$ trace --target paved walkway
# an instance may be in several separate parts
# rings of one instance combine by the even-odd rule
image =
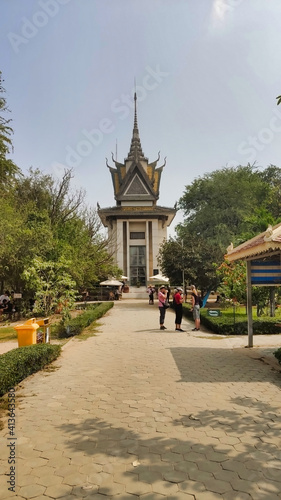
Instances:
[[[18,407],[16,418],[16,494],[7,491],[8,460],[10,452],[7,426],[0,434],[1,457],[0,464],[0,499],[12,498],[42,500],[61,498],[65,500],[89,499],[142,500],[235,500],[281,500],[281,378],[280,367],[272,354],[273,350],[281,345],[281,337],[254,337],[254,344],[261,346],[245,350],[246,337],[220,338],[203,331],[191,332],[193,325],[187,321],[182,322],[188,333],[174,332],[174,311],[167,311],[166,326],[172,328],[165,331],[159,331],[157,306],[148,306],[147,301],[121,300],[101,319],[97,336],[84,341],[73,339],[66,345],[61,356],[54,364],[56,370],[36,373],[21,383],[16,396]]]

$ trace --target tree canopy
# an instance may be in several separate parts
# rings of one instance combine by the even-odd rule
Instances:
[[[177,237],[164,242],[160,249],[159,262],[164,272],[175,282],[181,282],[179,274],[183,268],[188,283],[194,282],[204,290],[215,287],[219,281],[215,270],[223,261],[228,245],[232,242],[236,246],[263,231],[271,224],[277,224],[281,219],[281,168],[271,165],[261,172],[254,166],[248,165],[218,169],[194,180],[191,184],[186,186],[178,205],[184,215],[184,221],[176,227]],[[183,241],[183,250],[179,250]]]
[[[59,181],[37,170],[30,169],[27,176],[22,175],[17,179],[13,188],[8,190],[2,204],[2,212],[3,216],[0,220],[0,278],[3,288],[11,287],[15,290],[23,290],[32,292],[30,285],[26,278],[26,271],[31,265],[35,258],[43,264],[59,262],[62,258],[68,262],[68,272],[77,289],[86,288],[110,276],[121,272],[114,264],[112,256],[107,251],[107,239],[101,235],[101,224],[96,211],[85,205],[82,191],[72,191],[71,186],[72,172],[67,170]]]
[[[12,141],[11,137],[13,133],[13,129],[10,125],[11,120],[7,116],[9,112],[6,101],[5,96],[5,90],[3,84],[2,72],[0,70],[0,186],[2,190],[3,190],[8,182],[9,185],[16,175],[19,174],[20,170],[14,163],[11,159],[7,158],[7,156],[12,150]]]
[[[1,71],[0,73],[0,184],[2,197],[1,204],[0,233],[0,292],[7,288],[22,293],[26,300],[37,297],[38,307],[44,307],[47,313],[56,306],[59,297],[64,297],[70,303],[74,291],[92,286],[112,275],[121,275],[121,270],[117,268],[112,257],[108,252],[107,238],[101,234],[101,223],[96,211],[85,204],[85,192],[72,188],[73,174],[72,169],[66,169],[60,179],[55,179],[52,175],[41,172],[39,168],[29,170],[25,176],[8,156],[12,150],[12,133],[11,120],[6,116],[8,112]],[[51,293],[56,290],[55,298]]]

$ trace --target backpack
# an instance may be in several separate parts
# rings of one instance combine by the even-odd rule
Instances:
[[[199,307],[202,308],[203,306],[203,301],[201,297],[199,297]]]

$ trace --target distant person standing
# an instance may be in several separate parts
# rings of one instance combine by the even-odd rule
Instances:
[[[183,308],[182,304],[184,300],[184,297],[182,288],[176,288],[176,291],[174,295],[174,299],[175,317],[175,330],[177,331],[184,332],[184,331],[181,327]]]
[[[161,286],[160,287],[158,293],[158,304],[160,315],[160,330],[165,330],[166,328],[164,325],[164,324],[166,309],[167,291],[165,286],[163,285]]]
[[[191,330],[193,331],[199,331],[200,329],[200,301],[198,293],[195,286],[193,284],[191,287],[191,292],[192,308],[193,316],[195,323],[195,328]]]
[[[149,295],[149,304],[154,304],[154,298],[155,288],[151,285],[149,285],[147,291],[147,292]]]

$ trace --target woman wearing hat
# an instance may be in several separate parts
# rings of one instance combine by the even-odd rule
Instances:
[[[185,330],[181,329],[182,315],[183,314],[182,305],[184,299],[183,295],[183,291],[182,288],[178,287],[175,292],[174,297],[175,317],[175,329],[176,331],[185,332],[183,331]]]
[[[161,285],[158,292],[158,305],[160,313],[160,330],[165,330],[166,328],[164,325],[164,324],[166,309],[165,304],[166,306],[167,292],[165,285]]]

